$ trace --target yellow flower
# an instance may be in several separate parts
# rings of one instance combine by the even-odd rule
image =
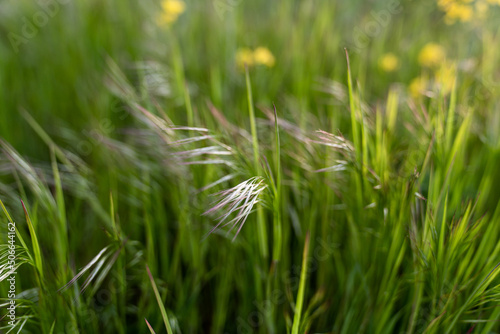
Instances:
[[[275,62],[275,59],[273,55],[270,51],[270,50],[264,47],[259,47],[254,51],[253,56],[253,58],[255,62],[255,63],[264,65],[270,67],[274,66]]]
[[[438,6],[445,14],[445,23],[452,24],[458,21],[463,22],[475,21],[477,23],[484,20],[487,16],[490,5],[500,5],[500,0],[437,0]]]
[[[163,0],[161,4],[162,11],[158,19],[158,25],[168,25],[176,21],[181,14],[185,11],[185,3],[180,0]]]
[[[399,60],[396,55],[392,53],[388,53],[384,55],[383,55],[381,59],[379,61],[379,65],[381,69],[387,72],[391,72],[399,68]]]
[[[242,48],[237,51],[236,56],[236,62],[239,67],[242,68],[246,66],[260,65],[264,65],[270,67],[274,66],[275,62],[275,59],[273,55],[270,50],[264,47],[258,47],[253,51],[248,48]]]
[[[471,20],[472,18],[473,12],[472,7],[469,6],[456,3],[453,3],[446,8],[446,14],[445,21],[447,24],[451,24],[455,22],[456,20],[460,20],[462,22],[467,22]]]
[[[236,61],[237,65],[241,68],[244,68],[246,64],[246,66],[252,66],[254,63],[254,55],[251,49],[247,48],[242,48],[237,51],[236,56]]]
[[[421,77],[416,77],[418,78],[413,79],[410,84],[409,87],[410,94],[415,98],[422,94],[425,90],[427,87],[427,80]]]
[[[445,49],[441,46],[437,44],[433,43],[427,43],[424,47],[420,52],[418,58],[419,63],[423,66],[428,67],[436,67],[444,60],[446,56]]]
[[[456,65],[453,63],[449,63],[445,62],[435,74],[435,80],[437,85],[441,90],[444,94],[448,94],[453,88],[454,83],[456,79]]]

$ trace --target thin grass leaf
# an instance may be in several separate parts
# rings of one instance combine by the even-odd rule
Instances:
[[[146,266],[147,274],[148,274],[158,305],[159,305],[163,320],[168,334],[173,334],[168,317],[167,313],[163,304],[161,297],[157,288],[153,277],[147,264]]]
[[[73,277],[70,281],[58,290],[59,292],[65,290],[72,285],[82,276],[94,266],[97,262],[101,261],[102,258],[106,258],[110,255],[105,253],[106,252],[110,246],[107,246],[101,250],[85,267],[81,269],[79,273]]]
[[[21,204],[22,204],[26,219],[31,237],[34,256],[35,261],[34,263],[40,278],[40,281],[43,282],[44,278],[44,273],[43,266],[42,255],[36,232],[23,201],[21,199]]]
[[[146,318],[144,319],[147,325],[148,329],[149,329],[151,334],[156,334],[152,327],[149,323],[147,319]]]
[[[297,297],[295,307],[292,330],[292,334],[299,334],[299,327],[300,329],[302,311],[304,300],[305,290],[307,275],[307,271],[309,248],[309,241],[310,237],[309,232],[306,235],[303,252],[302,265],[300,278],[299,285],[299,289],[297,293]]]

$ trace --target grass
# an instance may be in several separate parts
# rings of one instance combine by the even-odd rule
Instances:
[[[185,11],[171,26],[158,26],[156,19],[161,10],[160,1],[76,0],[59,5],[57,13],[15,52],[8,33],[22,34],[24,21],[43,10],[37,1],[0,1],[0,203],[3,215],[0,221],[0,303],[3,309],[0,331],[14,333],[500,333],[500,190],[495,187],[500,181],[500,99],[499,7],[491,5],[488,18],[448,25],[436,1],[400,1],[398,11],[390,12],[387,2],[335,1],[186,1]],[[239,50],[269,48],[276,62],[272,67],[252,62],[237,64]],[[419,62],[419,52],[430,42],[439,44],[447,55],[435,68]],[[13,268],[16,272],[16,319],[9,325],[9,280]],[[400,65],[393,72],[382,69],[380,59],[389,51],[397,56]],[[415,92],[414,78],[428,78],[427,85]],[[14,238],[15,266],[11,267],[12,242]]]

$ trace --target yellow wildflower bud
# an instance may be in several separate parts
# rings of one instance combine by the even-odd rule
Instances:
[[[176,21],[181,14],[185,11],[185,3],[180,0],[163,0],[161,4],[162,11],[158,19],[158,25],[168,25]]]
[[[427,43],[424,47],[420,52],[418,58],[419,63],[423,66],[428,67],[437,67],[445,59],[446,55],[445,51],[443,47],[437,44],[433,43]]]
[[[396,55],[392,53],[388,53],[384,55],[383,55],[381,59],[379,61],[379,65],[381,69],[387,72],[391,72],[399,68],[399,60]]]
[[[255,63],[264,65],[270,67],[274,66],[275,62],[275,59],[273,55],[270,51],[270,50],[264,47],[259,47],[257,48],[256,48],[253,54],[253,58],[255,62]]]
[[[237,51],[236,56],[236,62],[239,67],[244,68],[246,64],[246,66],[252,66],[254,63],[254,56],[253,51],[247,48],[242,48]]]

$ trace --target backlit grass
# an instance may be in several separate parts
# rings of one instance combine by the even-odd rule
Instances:
[[[497,1],[225,1],[172,1],[84,0],[36,2],[0,1],[0,195],[2,210],[0,238],[0,297],[4,316],[9,305],[9,240],[15,239],[16,315],[14,327],[7,316],[1,318],[0,330],[12,333],[496,333],[500,332],[500,189],[500,66],[500,7]],[[25,32],[44,12],[48,19],[28,38]],[[15,221],[15,236],[7,232]]]

